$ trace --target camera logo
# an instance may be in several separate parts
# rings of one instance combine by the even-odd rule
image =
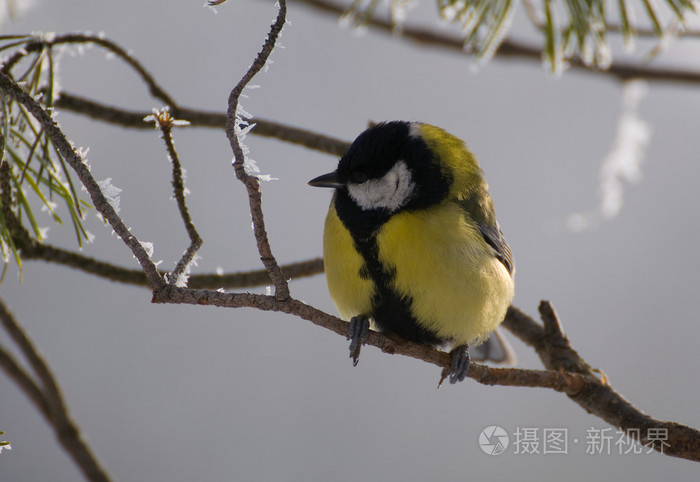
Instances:
[[[502,428],[498,426],[488,426],[479,434],[479,444],[484,453],[491,455],[499,455],[506,451],[509,444],[509,437],[506,431]]]

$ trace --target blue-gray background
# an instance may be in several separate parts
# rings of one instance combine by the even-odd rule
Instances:
[[[439,369],[420,362],[365,349],[359,366],[353,369],[344,339],[295,317],[247,310],[151,305],[147,289],[124,286],[46,263],[26,262],[20,281],[13,267],[0,288],[0,293],[45,355],[60,382],[71,411],[114,480],[191,481],[463,480],[513,477],[519,480],[696,480],[697,464],[656,454],[586,454],[587,430],[599,431],[609,426],[551,390],[486,387],[471,381],[435,390]],[[700,90],[696,86],[653,84],[639,111],[653,131],[640,182],[626,189],[624,208],[617,218],[582,233],[572,233],[565,223],[571,213],[595,208],[599,198],[599,166],[613,144],[620,110],[620,85],[604,75],[569,72],[559,79],[550,78],[539,63],[495,60],[473,74],[467,57],[412,47],[396,39],[370,33],[360,37],[338,27],[335,20],[291,2],[288,24],[269,71],[256,79],[242,106],[253,114],[351,140],[372,120],[403,119],[432,122],[465,139],[480,159],[518,267],[515,305],[535,316],[539,299],[551,299],[575,348],[628,399],[654,417],[700,427],[697,338],[698,204]],[[167,0],[104,2],[83,0],[37,1],[35,8],[4,28],[5,32],[54,31],[101,31],[133,52],[182,105],[223,111],[229,91],[250,64],[277,12],[273,2],[241,0],[220,6],[216,16],[198,0]],[[121,214],[138,238],[155,244],[155,258],[171,268],[188,243],[171,196],[168,161],[156,131],[127,131],[62,112],[57,119],[77,146],[87,146],[94,175],[121,188]],[[229,145],[222,131],[181,128],[174,136],[187,176],[190,210],[205,241],[197,272],[259,269],[244,189],[234,178]],[[275,141],[248,136],[247,143],[262,171],[280,179],[263,185],[264,205],[272,246],[281,263],[320,255],[322,222],[331,193],[306,187],[306,180],[333,169],[337,159]],[[5,376],[0,376],[0,428],[14,449],[0,454],[0,481],[78,480],[81,476],[34,407]],[[62,58],[61,86],[110,103],[144,111],[159,106],[126,66],[95,48]],[[486,456],[477,445],[480,431],[491,424],[504,427],[511,435],[519,428],[568,429],[569,447],[567,455],[515,455],[513,445],[499,457]],[[98,238],[83,253],[136,268],[130,252],[91,216],[90,229]],[[291,282],[293,295],[334,314],[322,275]],[[698,44],[684,40],[653,64],[698,68]],[[42,213],[41,224],[51,226],[48,242],[73,247],[70,229],[57,227]],[[529,349],[514,341],[522,367],[541,367]],[[538,40],[520,19],[513,33],[534,42]],[[429,1],[420,12],[433,11]]]

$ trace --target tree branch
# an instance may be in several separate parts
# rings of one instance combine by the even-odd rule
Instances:
[[[90,173],[89,169],[67,140],[59,127],[41,105],[4,73],[0,73],[0,89],[21,104],[33,115],[46,131],[60,154],[73,169],[88,192],[97,211],[101,213],[132,252],[141,265],[151,288],[158,289],[166,284],[142,245],[126,226],[102,192],[98,184]]]
[[[336,156],[342,156],[349,146],[349,142],[321,134],[261,118],[255,117],[246,120],[251,124],[256,124],[250,133],[257,136],[272,138]],[[151,113],[143,111],[132,111],[107,105],[62,91],[59,98],[54,102],[54,107],[123,127],[145,129],[150,127],[142,120]],[[222,129],[226,123],[226,114],[183,107],[171,109],[172,116],[189,121],[192,126]]]
[[[348,323],[291,297],[286,300],[278,300],[274,296],[245,293],[226,293],[210,290],[199,290],[169,286],[165,289],[155,292],[152,301],[156,303],[201,305],[234,308],[248,307],[266,311],[273,311],[295,315],[342,336],[347,337]],[[538,387],[550,388],[558,391],[574,393],[578,392],[584,380],[580,374],[568,374],[552,371],[507,368],[493,368],[472,362],[468,376],[483,384],[492,385]],[[417,359],[444,368],[451,363],[449,354],[426,345],[410,342],[392,334],[370,331],[367,344],[378,348],[385,353],[402,355]]]
[[[74,252],[40,243],[31,239],[27,244],[17,243],[24,260],[39,260],[61,265],[75,269],[113,281],[132,285],[148,287],[147,278],[142,270],[129,269]],[[264,269],[223,274],[210,273],[194,274],[189,277],[188,286],[197,289],[237,289],[268,285],[270,281],[267,271]],[[321,257],[282,265],[281,270],[292,279],[312,276],[323,272],[323,261]],[[166,271],[160,271],[161,276],[165,275]]]
[[[70,416],[57,383],[48,366],[1,299],[0,300],[0,322],[10,337],[27,360],[39,379],[41,387],[34,383],[31,379],[7,353],[4,349],[0,348],[0,364],[9,376],[16,381],[18,385],[35,405],[53,428],[59,441],[66,451],[72,458],[88,480],[104,482],[109,481],[109,477],[83,439],[77,426]]]
[[[169,276],[169,284],[176,284],[185,283],[185,278],[194,259],[196,253],[201,246],[203,242],[193,223],[186,204],[185,195],[185,189],[180,161],[172,139],[172,126],[189,122],[175,120],[170,114],[167,107],[145,118],[154,120],[161,131],[161,136],[164,141],[172,167],[172,184],[177,205],[191,243]]]
[[[675,69],[655,68],[626,63],[614,63],[606,70],[602,70],[586,65],[580,59],[569,59],[568,64],[574,70],[610,76],[620,81],[636,78],[642,78],[650,81],[700,84],[700,72],[687,70]],[[391,35],[402,40],[412,42],[420,46],[441,49],[465,55],[472,55],[472,51],[464,48],[464,39],[460,37],[443,33],[424,27],[408,25],[404,25],[401,30],[400,35],[396,35],[396,30],[390,21],[377,18],[371,18],[366,21],[369,26],[374,27],[374,31]],[[493,58],[504,58],[520,59],[542,63],[542,49],[507,38],[500,45]],[[325,0],[294,0],[299,3],[304,4],[321,13],[339,16],[345,13],[348,6]]]
[[[8,376],[25,394],[29,399],[37,408],[48,421],[50,418],[50,410],[48,402],[40,389],[31,377],[12,356],[11,354],[0,345],[0,366]]]
[[[101,36],[83,33],[73,33],[54,36],[43,36],[31,39],[25,43],[24,48],[16,52],[3,63],[1,72],[8,75],[13,66],[26,56],[37,51],[59,45],[76,44],[92,44],[100,46],[120,58],[139,75],[147,86],[151,95],[171,107],[177,107],[176,103],[164,89],[157,83],[152,75],[127,51],[115,43]]]
[[[245,156],[239,138],[242,134],[242,125],[248,125],[248,123],[240,118],[237,113],[239,102],[239,98],[243,90],[258,72],[262,69],[273,50],[278,37],[286,21],[286,0],[278,0],[279,12],[276,21],[271,25],[269,33],[263,47],[248,70],[230,93],[226,121],[226,134],[229,140],[234,156],[233,166],[237,177],[246,187],[248,194],[254,233],[260,257],[275,287],[275,297],[279,300],[284,300],[290,297],[288,285],[284,274],[281,270],[272,252],[266,232],[263,214],[260,182],[258,178],[247,174],[245,170]]]
[[[11,195],[9,179],[9,163],[2,161],[0,165],[0,208],[6,224],[12,236],[11,240],[22,256],[23,260],[39,260],[69,267],[116,282],[141,286],[149,286],[144,271],[125,268],[78,253],[39,242],[30,236],[11,210]],[[265,269],[224,274],[196,274],[190,276],[188,286],[197,289],[216,289],[220,288],[231,289],[269,285],[269,275]],[[282,265],[281,269],[292,279],[312,276],[323,272],[323,261],[321,257]],[[167,272],[161,271],[161,277]],[[2,137],[0,132],[0,142]]]
[[[8,73],[24,57],[41,49],[59,45],[80,44],[94,44],[103,48],[119,57],[141,77],[152,96],[161,101],[169,108],[174,117],[187,120],[196,126],[222,128],[226,123],[226,114],[187,108],[181,108],[140,62],[122,47],[104,37],[81,33],[73,33],[53,36],[27,38],[23,48],[8,58],[2,65],[2,73]],[[321,135],[273,121],[255,118],[246,120],[256,124],[253,134],[261,136],[271,137],[338,156],[342,155],[347,148],[347,143],[331,137]],[[66,93],[61,93],[59,99],[55,99],[54,106],[126,127],[147,128],[142,119],[150,114],[130,111],[116,108]]]
[[[646,415],[614,390],[605,379],[599,380],[593,377],[593,370],[570,345],[562,330],[557,316],[549,302],[541,301],[539,310],[544,326],[540,325],[516,308],[510,307],[503,325],[524,342],[535,349],[546,368],[564,373],[574,373],[587,374],[586,381],[579,390],[567,395],[584,409],[623,431],[628,435],[641,443],[665,454],[700,462],[700,431],[678,423],[658,420]],[[650,434],[659,429],[666,431],[665,446]]]
[[[492,385],[548,388],[564,393],[589,412],[593,413],[622,430],[640,442],[668,455],[700,462],[700,431],[674,422],[659,421],[643,413],[614,391],[611,386],[595,377],[589,367],[568,344],[562,333],[551,333],[516,308],[510,308],[503,325],[524,341],[536,348],[548,370],[535,370],[508,368],[494,368],[474,363],[470,365],[468,376],[481,384]],[[348,323],[293,298],[281,301],[272,296],[259,295],[247,293],[223,293],[216,291],[187,289],[170,286],[154,294],[152,302],[216,306],[232,308],[250,307],[265,311],[276,311],[294,315],[341,335],[347,336]],[[443,368],[448,367],[451,362],[449,354],[425,345],[409,342],[395,335],[370,331],[367,343],[386,353],[408,356]],[[662,446],[655,437],[648,435],[655,429],[665,430],[667,435]],[[571,371],[565,371],[561,366],[569,366],[569,360],[576,360]],[[541,309],[546,317],[548,304],[544,301]],[[549,344],[552,338],[558,338],[560,343]],[[568,356],[555,356],[568,351]]]

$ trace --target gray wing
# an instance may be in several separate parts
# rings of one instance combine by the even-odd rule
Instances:
[[[496,258],[505,266],[509,273],[513,276],[515,267],[513,261],[511,251],[497,222],[493,225],[489,225],[481,223],[477,223],[481,233],[485,240],[494,250]]]

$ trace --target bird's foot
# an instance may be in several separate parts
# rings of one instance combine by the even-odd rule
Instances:
[[[350,321],[347,339],[351,341],[349,348],[350,356],[353,360],[353,366],[356,366],[359,360],[359,357],[361,346],[366,343],[369,335],[369,326],[370,328],[369,318],[359,315],[358,316],[352,317]]]
[[[438,387],[440,386],[445,379],[449,377],[449,382],[452,384],[463,381],[466,377],[468,373],[470,364],[470,359],[469,350],[467,345],[459,345],[450,352],[451,360],[450,368],[444,368],[442,372],[440,381]]]

